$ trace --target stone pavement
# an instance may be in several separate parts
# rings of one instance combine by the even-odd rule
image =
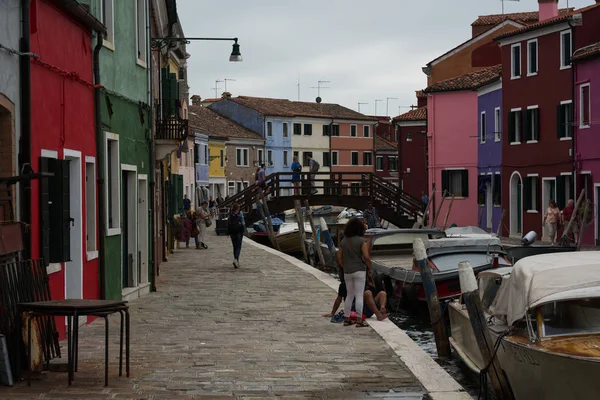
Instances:
[[[80,363],[72,388],[67,386],[66,373],[49,373],[30,387],[22,384],[10,389],[0,388],[0,399],[42,398],[47,399],[193,399],[336,398],[343,399],[368,398],[422,399],[425,389],[386,342],[371,328],[344,327],[320,316],[331,308],[336,293],[312,275],[283,259],[245,241],[241,258],[242,268],[233,269],[230,239],[212,234],[208,239],[208,250],[180,249],[162,265],[157,291],[131,304],[132,358],[132,378],[118,378],[118,318],[111,319],[110,368],[109,387],[103,387],[103,322],[98,320],[80,330]]]

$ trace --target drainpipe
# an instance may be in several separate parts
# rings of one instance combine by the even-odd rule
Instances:
[[[25,173],[32,170],[31,161],[31,67],[29,55],[30,49],[30,0],[23,0],[21,12],[22,20],[22,34],[20,42],[20,52],[25,54],[20,54],[20,102],[21,110],[20,114],[21,122],[21,133],[19,143],[19,153],[18,158],[19,174]],[[27,225],[31,224],[31,183],[28,179],[20,183],[20,221]],[[32,254],[31,232],[25,230],[23,234],[24,247],[22,255],[24,259],[30,259]]]
[[[154,132],[152,128],[154,123],[153,96],[153,73],[152,62],[153,58],[151,45],[148,52],[148,103],[149,107],[148,118],[150,126],[150,142],[149,167],[149,187],[150,223],[150,236],[152,243],[152,254],[151,285],[151,291],[156,292],[157,260],[157,246],[155,225],[156,211],[155,197],[156,189],[156,181],[155,142],[153,136]],[[147,15],[146,28],[147,33],[146,37],[151,38],[150,13],[150,3]],[[157,71],[160,73],[160,69]]]
[[[97,162],[97,174],[98,194],[97,198],[99,214],[99,228],[98,233],[99,244],[98,259],[99,271],[100,293],[100,298],[104,300],[106,296],[105,277],[105,272],[104,235],[106,231],[105,220],[106,211],[104,209],[104,196],[103,196],[105,185],[104,168],[100,168],[100,162]],[[103,33],[97,32],[97,43],[94,48],[93,55],[94,94],[95,99],[94,112],[96,132],[96,143],[97,149],[103,148],[104,144],[102,130],[101,107],[101,96],[99,55],[103,44]]]
[[[571,154],[573,187],[576,187],[577,172],[576,163],[576,145],[575,124],[573,126],[572,145]],[[575,77],[575,65],[571,60],[572,95],[571,120],[573,124],[575,123],[575,107],[576,103],[575,98],[576,94],[575,85],[576,80]],[[568,23],[571,29],[572,40],[573,46],[575,45],[575,28],[572,24],[571,18],[569,18]],[[575,199],[578,197],[576,193],[573,193]]]

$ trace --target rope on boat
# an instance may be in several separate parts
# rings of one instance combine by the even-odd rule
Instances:
[[[494,352],[488,364],[480,371],[479,376],[480,387],[479,389],[478,400],[480,400],[482,392],[483,392],[485,396],[484,399],[487,400],[488,398],[488,387],[487,376],[489,372],[489,368],[490,368],[497,354],[497,352],[501,344],[502,339],[510,333],[510,330],[507,330],[499,335],[494,345]],[[501,373],[501,371],[496,371],[496,373]]]

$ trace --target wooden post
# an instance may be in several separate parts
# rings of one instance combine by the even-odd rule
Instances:
[[[468,312],[471,325],[480,351],[485,365],[490,366],[487,372],[493,387],[499,400],[512,400],[513,397],[510,385],[500,365],[499,359],[495,354],[494,343],[488,330],[486,321],[481,304],[479,294],[479,289],[463,294]],[[470,262],[461,262],[460,264],[470,267]]]
[[[586,195],[584,199],[585,203],[584,212],[583,217],[581,223],[578,241],[577,246],[577,251],[579,251],[581,247],[582,243],[583,235],[584,231],[585,223],[589,215],[589,209],[590,209],[589,205],[587,201],[587,197]],[[577,211],[577,208],[574,212],[574,216]]]
[[[435,197],[435,184],[436,183],[432,184],[432,192],[427,205],[423,214],[423,218],[422,225],[424,227],[428,226],[427,216],[431,206]]]
[[[325,266],[325,260],[322,251],[314,222],[312,218],[312,211],[310,208],[309,201],[305,199],[306,214],[310,224],[313,236],[313,240],[316,246],[316,250],[317,254],[322,266]]]
[[[503,222],[506,214],[506,209],[503,209],[499,223],[497,231],[497,237],[501,237],[502,231]]]
[[[439,206],[436,213],[434,209],[434,213],[435,212],[431,227],[433,228],[436,226],[438,217],[441,212],[442,207],[445,200],[447,196],[448,193],[445,189],[442,193],[442,198]]]
[[[276,239],[273,228],[272,223],[267,204],[267,202],[263,195],[262,190],[260,190],[257,195],[257,208],[262,218],[265,223],[265,228],[266,226],[268,236],[272,245],[274,249],[280,250],[279,244]]]
[[[572,216],[567,226],[563,231],[560,241],[561,246],[566,246],[568,243],[568,239],[567,241],[568,234],[571,230],[574,223],[576,219],[580,204],[583,199],[585,195],[585,189],[583,189],[577,199]],[[583,220],[582,223],[580,228],[584,227],[583,226]],[[584,212],[585,214],[585,209]]]
[[[438,297],[436,285],[429,265],[424,243],[419,237],[413,241],[413,248],[416,262],[419,268],[427,300],[428,307],[435,338],[437,351],[439,357],[450,357],[451,354],[449,341]]]
[[[301,204],[300,200],[294,200],[296,220],[297,220],[299,230],[300,242],[301,250],[302,248],[304,262],[308,263],[309,259],[308,258],[308,253],[306,247],[305,239],[304,220],[301,210]]]
[[[443,226],[442,230],[446,230],[447,225],[449,217],[452,207],[453,203],[455,199],[455,195],[453,193],[451,200],[445,217]]]

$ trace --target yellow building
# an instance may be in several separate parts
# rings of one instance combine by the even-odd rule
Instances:
[[[225,175],[226,155],[226,148],[225,148],[227,139],[225,138],[210,136],[208,145],[209,151],[209,191],[211,196],[215,199],[220,197],[224,199],[226,195],[226,179]]]

